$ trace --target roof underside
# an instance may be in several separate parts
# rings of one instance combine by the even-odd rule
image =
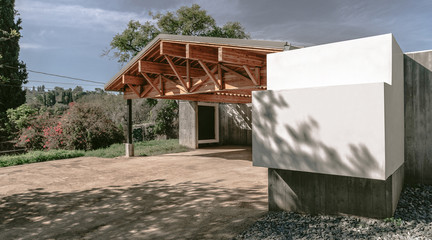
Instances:
[[[152,41],[105,85],[105,90],[123,92],[126,99],[141,98],[148,98],[171,99],[214,102],[241,103],[251,103],[251,91],[266,90],[266,54],[284,51],[285,42],[265,41],[183,36],[161,34]],[[298,47],[290,47],[294,49]]]

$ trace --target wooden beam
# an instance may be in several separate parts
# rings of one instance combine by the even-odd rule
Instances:
[[[217,80],[215,78],[213,74],[215,73],[212,73],[204,62],[200,60],[198,60],[199,63],[204,70],[207,74],[207,75],[215,84],[218,89],[221,89],[221,87]]]
[[[149,73],[154,74],[162,74],[166,75],[175,76],[175,73],[169,64],[155,62],[149,61],[145,61],[141,60],[140,62],[139,60],[139,66],[138,71],[141,72]],[[190,77],[200,77],[206,75],[206,73],[200,68],[192,68],[192,66],[189,70]],[[187,76],[187,70],[185,66],[180,66],[176,65],[175,67],[179,74],[179,75],[183,76]]]
[[[256,78],[249,67],[245,65],[243,65],[243,67],[251,80],[257,87],[259,84]]]
[[[226,88],[224,87],[223,74],[220,64],[217,65],[218,81],[221,87],[221,89],[222,89]]]
[[[144,98],[153,88],[151,85],[147,85],[149,86],[145,88],[140,95],[140,98]]]
[[[190,92],[193,92],[200,88],[202,86],[210,79],[208,75],[206,75],[205,78],[202,79],[201,82],[197,82],[197,84],[190,89]],[[217,69],[217,66],[215,66],[211,71],[212,74],[216,74],[215,73]]]
[[[139,98],[141,93],[140,90],[135,89],[131,84],[127,84],[128,88],[129,87]],[[140,88],[139,85],[138,88]]]
[[[151,78],[145,73],[141,72],[141,74],[154,89],[161,95],[163,94],[161,92],[156,85],[154,80]]]
[[[258,84],[256,85],[261,85],[261,69],[258,67],[256,67],[254,71],[255,71],[255,78]]]
[[[184,80],[178,71],[175,65],[172,61],[172,60],[169,56],[165,55],[164,56],[165,58],[171,67],[178,79],[185,88],[188,89],[186,82]]]
[[[186,56],[186,45],[184,44],[174,43],[166,42],[162,41],[160,44],[160,55],[167,55],[177,57],[185,58]]]
[[[264,66],[266,62],[266,55],[264,54],[260,54],[245,50],[236,49],[221,47],[218,52],[218,60],[219,62],[230,63],[239,65],[256,66]]]
[[[192,87],[193,83],[193,81],[190,75],[190,59],[186,59],[186,80],[188,89],[190,89]]]
[[[130,75],[123,74],[122,77],[122,83],[125,85],[129,84],[136,85],[144,85],[144,83],[145,83],[143,78],[138,76]]]
[[[202,46],[198,45],[188,44],[186,48],[186,58],[197,60],[205,61],[206,62],[217,63],[218,61],[218,48],[216,47]]]
[[[164,84],[163,80],[162,75],[160,75],[158,76],[159,82],[160,88],[159,86],[161,93],[161,95],[165,95]]]
[[[233,103],[251,103],[252,100],[251,97],[234,95],[220,95],[209,93],[203,93],[199,94],[189,94],[169,96],[158,97],[156,98],[167,99],[176,99],[194,101],[218,102]]]
[[[181,85],[180,85],[175,81],[171,79],[166,77],[163,75],[160,76],[165,79],[167,81],[169,81],[175,84],[177,89],[186,93],[189,92]]]
[[[241,74],[236,71],[233,70],[222,64],[220,64],[222,69],[224,69],[224,70],[233,74],[241,78],[242,79],[249,81],[251,81],[251,79],[250,79],[245,76]]]

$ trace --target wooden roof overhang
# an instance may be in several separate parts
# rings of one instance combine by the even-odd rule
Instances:
[[[267,85],[266,72],[266,54],[284,51],[285,42],[247,40],[170,35],[161,34],[152,41],[105,85],[105,90],[123,92],[125,99],[147,98],[170,99],[212,102],[241,103],[250,103],[252,91],[265,90]]]

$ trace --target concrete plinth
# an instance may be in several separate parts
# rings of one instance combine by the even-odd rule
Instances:
[[[342,176],[275,169],[268,169],[268,176],[269,192],[268,199],[270,211],[278,211],[282,210],[314,214],[348,214],[367,217],[380,218],[392,217],[397,205],[402,188],[404,179],[404,167],[403,165],[385,180],[380,180]]]
[[[125,156],[128,157],[133,157],[134,155],[134,145],[132,144],[126,143],[125,146],[126,153]]]

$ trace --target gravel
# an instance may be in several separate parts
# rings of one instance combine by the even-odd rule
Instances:
[[[401,195],[394,217],[381,220],[349,216],[307,215],[289,212],[270,212],[234,239],[432,239],[432,186],[428,185],[406,186]]]

